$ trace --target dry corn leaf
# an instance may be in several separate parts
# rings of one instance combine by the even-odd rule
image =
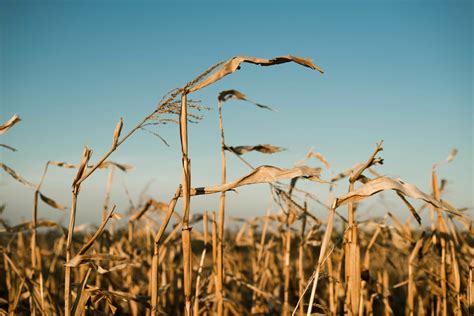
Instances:
[[[112,146],[114,149],[117,146],[118,140],[120,136],[121,131],[123,126],[123,120],[124,119],[120,118],[119,122],[118,122],[114,132],[114,136]]]
[[[97,168],[102,169],[104,169],[112,167],[115,167],[119,169],[124,172],[126,172],[133,169],[133,166],[126,164],[121,164],[114,162],[108,161],[103,163]]]
[[[311,158],[315,158],[319,160],[326,168],[326,169],[330,169],[330,165],[329,163],[321,153],[315,152],[313,148],[311,148],[308,152],[303,159],[297,162],[296,165],[301,165],[307,160]]]
[[[32,229],[34,223],[30,222],[26,222],[21,224],[10,227],[5,225],[5,223],[2,224],[6,227],[6,231],[10,233],[15,233],[27,230]],[[62,228],[57,222],[49,220],[38,220],[36,224],[36,227],[60,227]]]
[[[87,170],[87,165],[91,155],[91,150],[86,146],[85,145],[83,152],[81,162],[77,171],[76,176],[73,182],[72,186],[75,187],[77,182],[79,181],[85,172],[86,168]]]
[[[0,126],[0,135],[4,134],[6,132],[12,127],[16,124],[21,121],[20,117],[19,116],[15,114],[15,115],[11,117],[8,121],[1,125]]]
[[[116,205],[114,205],[105,219],[101,224],[95,233],[85,245],[81,248],[77,254],[78,255],[83,255],[93,244],[96,239],[101,235],[105,228],[109,220],[113,215],[116,208]]]
[[[218,97],[218,101],[225,102],[231,99],[244,100],[246,101],[247,99],[245,95],[239,91],[232,89],[230,90],[226,90],[219,93]]]
[[[204,80],[191,87],[187,92],[190,93],[197,91],[219,80],[225,76],[230,74],[234,72],[240,68],[241,63],[250,63],[262,66],[268,66],[290,62],[294,62],[301,65],[323,73],[324,72],[309,59],[289,55],[287,56],[281,56],[271,59],[257,58],[253,57],[237,56],[232,58],[223,64],[216,70],[214,71]]]
[[[85,291],[86,286],[91,272],[91,268],[89,268],[82,280],[81,285],[78,290],[78,292],[72,308],[72,314],[75,316],[83,315],[85,310],[85,307],[87,302],[90,297],[90,292]]]
[[[435,169],[441,165],[446,164],[453,161],[455,158],[458,152],[459,151],[455,148],[453,148],[449,154],[446,160],[433,164],[433,165],[432,169],[434,170]]]
[[[344,171],[340,173],[334,177],[329,181],[334,182],[335,182],[340,180],[344,178],[349,176],[350,174],[356,170],[360,169],[364,164],[363,163],[359,163],[357,164],[351,168]]]
[[[75,309],[74,316],[86,315],[87,314],[86,311],[87,302],[90,298],[91,297],[91,293],[88,291],[83,291],[85,292],[81,292],[80,299],[77,304],[77,308]]]
[[[110,161],[106,161],[98,166],[99,169],[105,169],[115,167],[121,170],[122,171],[126,172],[133,169],[133,166],[126,164],[121,164],[114,162]],[[70,169],[74,169],[79,167],[79,165],[67,163],[68,162],[50,161],[49,164],[55,166]],[[92,166],[88,166],[89,168]]]
[[[97,272],[100,274],[105,274],[111,272],[122,270],[128,267],[134,267],[138,268],[142,266],[141,265],[132,263],[122,263],[124,264],[120,264],[107,269],[102,267],[99,265],[97,265]]]
[[[225,150],[231,151],[237,154],[237,155],[241,155],[251,151],[257,151],[266,154],[271,154],[283,151],[286,149],[279,147],[278,147],[268,144],[258,144],[260,145],[250,146],[235,146],[237,147],[229,146],[225,146]]]
[[[138,211],[132,215],[130,216],[129,221],[131,222],[139,220],[147,211],[153,208],[153,209],[162,211],[166,211],[168,208],[168,204],[161,202],[159,202],[153,199],[149,199],[143,207]]]
[[[78,165],[71,164],[66,162],[50,161],[49,164],[55,166],[69,169],[73,169],[78,167]]]
[[[376,193],[387,190],[393,190],[415,199],[419,199],[431,204],[438,208],[449,212],[455,215],[462,216],[462,214],[456,209],[450,205],[437,200],[419,190],[416,186],[406,183],[399,179],[395,179],[383,176],[368,181],[359,188],[343,196],[336,199],[337,206],[339,206],[351,202],[358,202]]]
[[[14,171],[14,170],[2,163],[0,163],[0,167],[6,171],[9,175],[22,184],[29,187],[34,187],[34,185],[23,178]]]
[[[101,254],[79,255],[77,255],[73,258],[67,263],[64,265],[71,267],[76,267],[81,264],[94,261],[120,261],[127,260],[128,258],[124,256],[109,254],[103,253]]]
[[[16,149],[8,145],[4,144],[0,144],[0,147],[3,147],[12,151],[14,152],[18,151]]]
[[[67,208],[54,200],[44,195],[40,192],[39,191],[40,198],[43,202],[52,207],[59,210],[66,210]]]
[[[239,91],[233,89],[231,90],[226,90],[219,93],[218,97],[218,101],[223,102],[225,102],[232,99],[245,101],[253,104],[258,107],[273,111],[275,111],[274,109],[269,106],[258,103],[247,98],[246,95]]]
[[[222,185],[197,188],[191,189],[191,195],[195,195],[210,194],[219,192],[223,192],[234,189],[238,187],[252,184],[265,183],[272,183],[278,181],[300,177],[308,179],[312,181],[320,181],[319,175],[320,177],[321,168],[313,168],[306,166],[300,166],[289,169],[282,169],[271,166],[260,166],[247,175],[232,182],[226,183]]]

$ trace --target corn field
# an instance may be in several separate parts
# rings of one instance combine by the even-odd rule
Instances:
[[[216,96],[220,140],[221,182],[203,187],[193,187],[191,160],[187,123],[200,121],[203,107],[192,95],[238,70],[244,64],[268,67],[290,62],[304,70],[322,74],[323,70],[308,59],[290,55],[269,59],[238,56],[212,66],[182,87],[170,91],[151,112],[127,132],[123,131],[123,120],[119,119],[111,138],[111,145],[99,159],[91,162],[91,149],[85,146],[78,162],[47,161],[40,179],[35,182],[24,178],[11,166],[0,163],[8,181],[18,181],[33,193],[31,220],[12,226],[6,217],[0,218],[0,314],[19,315],[263,315],[474,315],[474,244],[472,222],[466,212],[443,198],[447,183],[438,177],[443,165],[453,161],[458,153],[455,148],[445,160],[432,165],[431,192],[423,192],[414,185],[383,174],[383,140],[376,144],[365,162],[357,162],[348,170],[333,172],[330,164],[321,153],[311,150],[290,169],[267,165],[255,166],[245,158],[245,153],[278,154],[283,148],[268,144],[232,146],[225,141],[225,105],[228,100],[244,102],[263,110],[274,110],[269,106],[253,101],[240,91],[227,89]],[[115,173],[128,171],[132,166],[113,161],[112,155],[131,137],[151,124],[178,123],[181,151],[182,173],[176,175],[177,189],[167,202],[147,197],[123,215],[116,211],[119,206],[110,204],[110,193]],[[102,222],[92,230],[83,230],[75,224],[81,189],[94,174],[107,171],[108,177],[102,210]],[[226,217],[226,197],[241,186],[267,185],[273,202],[264,216],[242,218]],[[65,206],[42,192],[42,185],[51,168],[73,169],[75,174],[71,182],[71,205]],[[383,217],[360,221],[357,216],[365,199],[374,199],[388,191],[404,205],[403,209],[385,213]],[[37,214],[40,202],[70,214],[67,228]],[[193,196],[219,194],[219,203],[214,210],[195,211],[192,206]],[[227,160],[230,156],[249,168],[248,172],[237,179],[227,179]],[[22,120],[16,115],[0,126],[0,134],[4,134]],[[409,219],[404,223],[395,216],[396,211],[409,214]],[[325,188],[327,195],[321,196],[306,188]],[[337,186],[348,192],[336,196],[333,189]],[[314,208],[324,211],[325,217],[314,216]],[[429,214],[430,222],[422,222],[421,213]],[[321,167],[309,167],[310,160],[318,163]],[[1,144],[7,150],[16,150],[11,145]]]

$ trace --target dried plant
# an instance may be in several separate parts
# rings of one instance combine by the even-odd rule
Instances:
[[[180,88],[170,91],[148,115],[126,133],[124,121],[120,118],[114,130],[110,148],[93,163],[91,150],[85,146],[79,164],[48,160],[37,184],[30,181],[2,162],[0,166],[9,177],[33,192],[32,220],[13,225],[1,216],[0,314],[79,315],[121,314],[140,315],[273,315],[277,314],[322,315],[467,315],[473,313],[474,299],[473,227],[465,208],[458,208],[443,198],[448,182],[437,178],[440,167],[453,161],[459,151],[453,150],[447,159],[432,165],[430,194],[423,192],[416,186],[380,173],[382,142],[377,145],[367,161],[337,173],[322,154],[311,149],[302,160],[289,169],[266,165],[255,167],[244,156],[250,152],[272,154],[280,152],[283,148],[268,144],[231,146],[224,139],[223,104],[231,100],[243,101],[268,110],[269,106],[254,102],[238,90],[225,90],[218,95],[221,166],[221,182],[215,185],[192,186],[188,123],[202,119],[200,112],[206,108],[188,96],[234,72],[245,63],[268,66],[291,62],[322,72],[311,60],[289,55],[270,59],[238,56],[212,66]],[[109,161],[110,157],[137,131],[146,130],[165,142],[156,128],[169,123],[179,124],[182,168],[181,181],[168,203],[141,195],[137,204],[131,202],[128,212],[118,212],[123,206],[115,206],[111,194],[116,172],[130,172],[133,166]],[[265,215],[246,218],[225,218],[226,193],[257,184],[268,184],[271,203]],[[108,171],[101,211],[103,219],[97,228],[75,225],[81,189],[89,177],[98,170]],[[70,208],[47,195],[46,177],[51,166],[75,170]],[[193,196],[220,194],[218,213],[190,207]],[[69,214],[69,225],[65,227],[54,221],[40,218],[39,203]],[[227,152],[251,169],[248,173],[233,180],[227,180]],[[402,212],[408,210],[412,216],[403,224],[383,195],[390,192],[400,204]],[[368,199],[376,203],[370,208],[383,216],[363,219],[358,215]],[[21,120],[15,115],[0,127],[2,135]],[[331,174],[326,178],[321,168],[305,166],[306,161],[313,158]],[[324,196],[311,190],[316,185],[328,189],[327,203]],[[336,189],[347,178],[348,192],[336,195]],[[422,222],[423,212],[429,212],[430,223]],[[181,198],[182,212],[175,210]],[[319,219],[317,210],[327,214]],[[12,151],[12,146],[0,145]]]

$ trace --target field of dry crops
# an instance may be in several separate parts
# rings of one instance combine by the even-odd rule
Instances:
[[[1,217],[0,314],[83,315],[248,315],[474,315],[474,245],[472,221],[464,211],[443,199],[446,181],[438,179],[438,168],[454,159],[458,150],[453,150],[446,160],[432,166],[431,192],[422,192],[414,185],[383,175],[382,142],[376,144],[372,153],[367,153],[368,159],[328,178],[321,178],[322,169],[331,169],[323,155],[312,150],[291,168],[285,169],[267,165],[254,167],[245,157],[246,153],[254,151],[264,154],[276,154],[283,149],[272,145],[232,146],[225,142],[223,106],[231,99],[249,103],[268,111],[272,108],[250,100],[238,90],[226,90],[217,95],[221,151],[221,184],[197,188],[191,185],[191,168],[188,150],[188,121],[199,121],[202,105],[187,97],[239,69],[242,63],[271,66],[289,62],[322,73],[321,69],[308,59],[292,56],[284,56],[268,59],[239,56],[216,64],[181,88],[173,90],[161,100],[155,109],[126,134],[122,132],[122,119],[117,123],[110,148],[95,162],[91,162],[91,150],[85,147],[79,164],[54,161],[46,162],[41,179],[34,183],[24,178],[10,166],[0,163],[5,174],[32,190],[32,220],[12,226],[6,217]],[[109,203],[114,172],[126,172],[130,166],[109,161],[115,151],[139,130],[165,123],[180,124],[182,174],[176,177],[182,181],[169,201],[146,199],[123,215],[116,213],[116,206]],[[225,216],[226,192],[256,184],[266,184],[273,199],[273,212],[255,218],[230,218]],[[92,230],[76,227],[75,223],[81,188],[98,169],[109,173],[102,211],[102,223]],[[411,217],[403,223],[391,212],[382,217],[358,222],[359,202],[390,190]],[[75,169],[70,206],[66,207],[42,192],[42,184],[51,168]],[[70,213],[68,228],[38,216],[39,202]],[[216,211],[190,212],[193,195],[220,194]],[[227,155],[233,155],[248,167],[248,173],[237,179],[227,179]],[[301,186],[302,181],[327,188],[327,196],[321,196]],[[21,121],[17,115],[0,126],[1,135]],[[347,193],[335,196],[333,188],[346,187]],[[421,222],[422,212],[428,213],[431,223]],[[315,206],[327,215],[320,218],[314,215]],[[321,168],[307,166],[309,160],[317,161]],[[16,150],[9,145],[1,144],[7,150]],[[175,209],[179,200],[182,210]],[[420,207],[415,207],[414,200],[418,200]]]

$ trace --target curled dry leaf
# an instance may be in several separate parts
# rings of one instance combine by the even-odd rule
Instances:
[[[40,198],[43,202],[52,207],[59,210],[66,210],[67,208],[54,200],[46,196],[40,192],[39,191]]]
[[[275,111],[274,109],[269,106],[258,103],[251,100],[246,97],[246,95],[239,91],[232,89],[230,90],[226,90],[219,93],[218,97],[218,101],[223,102],[233,99],[245,101],[253,104],[258,107],[273,111]]]
[[[130,216],[129,221],[132,222],[139,220],[144,214],[150,210],[155,210],[166,211],[168,208],[168,204],[161,202],[159,202],[153,199],[149,199],[141,208],[141,209],[132,215]]]
[[[214,71],[204,80],[199,82],[193,86],[188,89],[188,94],[199,90],[219,80],[225,76],[230,74],[234,72],[240,68],[241,63],[250,63],[262,66],[268,66],[290,62],[294,62],[301,65],[323,73],[323,71],[309,59],[308,59],[290,55],[286,56],[281,56],[270,59],[258,58],[252,57],[238,56],[234,57],[221,65],[218,69]]]
[[[118,140],[120,136],[121,131],[123,126],[123,120],[124,119],[120,118],[119,122],[118,122],[114,132],[114,136],[112,146],[114,149],[117,146]]]
[[[435,199],[419,190],[416,186],[406,183],[399,179],[395,179],[383,176],[368,181],[359,188],[343,196],[336,199],[336,203],[337,207],[350,202],[358,202],[378,192],[389,190],[393,190],[412,198],[419,199],[431,204],[436,207],[458,216],[462,216],[462,214],[455,208],[447,203]]]
[[[78,165],[71,164],[66,162],[50,161],[49,164],[55,166],[69,169],[73,169],[78,167]]]
[[[283,151],[286,149],[279,147],[278,147],[268,144],[258,144],[260,145],[250,146],[235,146],[237,147],[229,146],[225,146],[225,149],[232,152],[236,153],[237,155],[241,155],[251,151],[257,151],[266,154],[271,154]]]
[[[115,162],[107,161],[103,163],[98,167],[100,169],[104,169],[114,167],[119,169],[124,172],[126,172],[134,168],[133,167],[133,166],[126,164],[120,164]]]
[[[91,150],[86,146],[85,145],[83,152],[81,162],[77,171],[76,176],[73,182],[72,186],[75,187],[77,182],[81,179],[87,168],[87,165],[91,155]]]
[[[0,144],[0,147],[3,147],[12,151],[15,152],[18,150],[16,149],[15,148],[5,144]]]
[[[15,114],[6,122],[4,124],[0,125],[0,135],[4,134],[6,132],[12,127],[16,124],[21,121],[21,120],[19,116]]]
[[[330,169],[330,165],[323,155],[319,153],[315,152],[313,153],[312,153],[311,157],[313,157],[317,159],[322,162],[324,166],[328,169]]]
[[[90,297],[90,292],[85,291],[86,286],[92,269],[90,268],[89,268],[81,283],[81,286],[79,287],[77,295],[73,305],[72,312],[73,315],[76,316],[83,315],[85,311],[85,307],[87,302]]]
[[[105,274],[111,272],[122,270],[129,267],[140,267],[140,265],[139,264],[131,263],[122,263],[124,264],[120,264],[107,269],[102,267],[99,265],[97,265],[97,272],[101,274]]]
[[[232,99],[243,100],[245,100],[246,102],[247,98],[246,95],[237,90],[232,89],[230,90],[225,90],[220,92],[218,96],[218,101],[223,102],[225,102]]]
[[[441,165],[448,163],[453,161],[457,155],[458,151],[456,148],[453,148],[449,154],[446,160],[433,164],[433,165],[432,169],[434,170]]]
[[[120,169],[121,171],[126,172],[133,169],[133,166],[126,164],[120,164],[115,162],[109,161],[105,161],[107,162],[104,162],[98,166],[99,169],[116,168]],[[70,169],[74,169],[79,167],[81,165],[71,164],[66,162],[50,161],[49,164],[55,166]],[[87,166],[90,167],[92,166]]]
[[[2,224],[6,227],[6,231],[10,233],[14,233],[21,232],[27,230],[32,229],[34,223],[30,222],[26,222],[21,224],[10,227],[5,225],[5,223]],[[36,227],[58,227],[62,228],[58,223],[50,220],[38,220],[36,223]]]
[[[364,164],[363,163],[359,163],[357,164],[351,168],[339,173],[330,180],[330,182],[335,182],[345,178],[346,177],[350,176],[350,174],[356,170],[360,169]]]
[[[309,212],[302,206],[292,199],[291,196],[284,191],[279,191],[278,194],[287,205],[289,213],[296,216],[292,217],[292,221],[297,220],[295,219],[300,218],[303,216],[307,216],[313,219],[316,223],[320,223],[320,220]],[[287,219],[285,218],[284,217],[283,222]]]
[[[113,215],[116,208],[116,205],[114,205],[105,219],[101,224],[95,233],[89,240],[79,251],[76,255],[81,255],[85,254],[87,250],[91,247],[97,238],[101,235],[105,228],[109,220]]]
[[[116,220],[120,220],[124,218],[124,215],[120,213],[114,213],[111,217],[111,218]]]
[[[81,264],[94,261],[121,261],[129,259],[125,256],[116,255],[104,253],[100,254],[80,255],[77,255],[73,258],[67,263],[64,265],[71,267],[76,267]]]
[[[401,193],[397,191],[397,194],[410,211],[414,217],[417,221],[420,226],[421,224],[421,218],[419,214],[417,213],[415,209]]]
[[[314,151],[312,147],[302,160],[297,162],[296,165],[301,165],[307,160],[311,158],[315,158],[319,160],[326,168],[326,169],[330,169],[330,165],[329,163],[322,154],[319,153]]]
[[[23,178],[14,171],[14,170],[2,163],[0,163],[0,167],[8,173],[9,175],[22,184],[29,187],[34,187],[34,185]]]
[[[191,195],[196,195],[209,194],[231,190],[241,186],[262,183],[272,183],[278,181],[301,177],[313,181],[320,181],[319,175],[320,177],[321,168],[313,168],[306,166],[300,166],[289,169],[282,169],[272,166],[260,166],[247,175],[232,182],[226,183],[222,185],[197,188],[191,189]]]

